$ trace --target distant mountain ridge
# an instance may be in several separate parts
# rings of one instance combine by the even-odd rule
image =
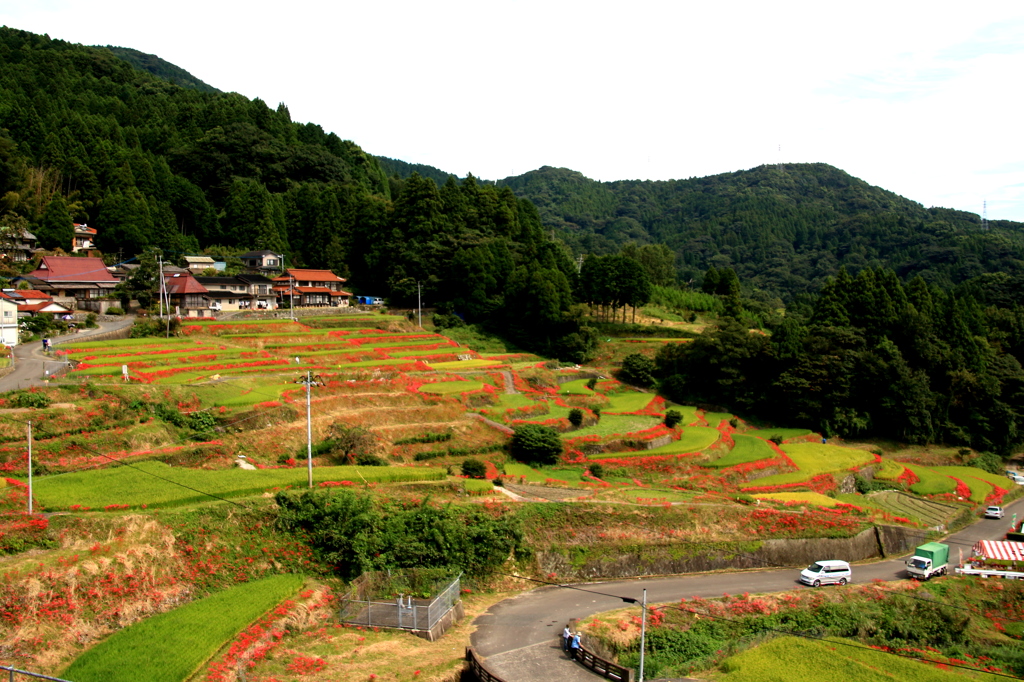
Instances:
[[[152,54],[145,53],[135,49],[108,45],[97,48],[110,50],[117,57],[127,62],[137,69],[151,74],[180,86],[207,93],[220,93],[221,91],[197,78],[187,71]]]
[[[1024,273],[1024,224],[1010,221],[990,221],[986,230],[979,215],[945,208],[926,208],[919,203],[867,183],[825,163],[767,166],[687,180],[598,182],[570,169],[546,167],[497,181],[536,205],[545,227],[551,229],[577,253],[603,254],[617,252],[626,242],[666,244],[677,253],[677,270],[681,280],[699,282],[709,266],[735,269],[747,286],[785,299],[816,290],[843,265],[854,272],[869,266],[890,266],[906,279],[918,274],[941,285],[955,284],[986,272]],[[427,177],[446,174],[430,167],[409,166]]]

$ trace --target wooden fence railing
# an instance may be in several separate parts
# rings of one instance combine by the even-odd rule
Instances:
[[[466,647],[466,659],[468,663],[468,668],[476,677],[479,682],[506,682],[492,673],[486,668],[483,662],[477,655],[472,647]]]
[[[613,663],[597,656],[592,652],[581,646],[576,657],[576,661],[593,672],[607,679],[613,680],[617,682],[634,682],[634,670]]]

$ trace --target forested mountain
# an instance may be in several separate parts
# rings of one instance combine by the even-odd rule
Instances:
[[[545,226],[553,229],[579,253],[614,253],[626,242],[667,244],[676,254],[680,279],[698,281],[709,267],[735,269],[744,284],[788,299],[796,293],[815,291],[844,264],[854,272],[866,267],[891,267],[905,281],[919,274],[927,281],[948,285],[988,272],[1024,272],[1024,223],[991,220],[989,229],[983,232],[979,215],[941,208],[926,209],[920,204],[873,186],[825,164],[792,164],[780,169],[773,165],[690,180],[595,182],[571,170],[548,167],[499,181],[537,206]]]
[[[414,174],[407,179],[388,178],[375,157],[315,124],[293,123],[284,103],[273,109],[258,99],[181,87],[129,65],[104,48],[91,48],[3,27],[0,37],[0,222],[8,235],[30,228],[44,248],[68,248],[72,218],[98,228],[97,246],[109,256],[126,260],[155,247],[171,259],[219,244],[222,252],[269,249],[285,253],[287,264],[327,268],[351,279],[351,288],[408,305],[421,289],[424,304],[449,303],[469,320],[486,322],[535,350],[580,359],[594,340],[573,311],[575,267],[567,251],[547,237],[534,206],[506,189],[448,177],[443,186]]]
[[[409,178],[414,172],[422,177],[433,179],[438,186],[444,185],[449,177],[454,177],[458,178],[455,174],[449,173],[428,165],[409,163],[401,160],[378,156],[376,158],[389,177],[394,176],[401,179]]]
[[[187,71],[152,54],[148,54],[134,49],[109,45],[104,48],[110,50],[114,55],[130,64],[139,70],[144,71],[180,86],[197,90],[201,92],[216,93],[221,91],[200,80]]]

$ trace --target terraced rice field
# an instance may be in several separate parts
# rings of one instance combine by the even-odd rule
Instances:
[[[706,466],[717,468],[723,468],[760,460],[774,458],[776,454],[765,440],[749,435],[733,434],[734,444],[733,449],[723,457],[708,463]]]
[[[869,499],[875,504],[884,508],[897,516],[919,521],[929,527],[943,526],[947,523],[961,510],[957,507],[921,498],[899,491],[884,491],[869,495]]]

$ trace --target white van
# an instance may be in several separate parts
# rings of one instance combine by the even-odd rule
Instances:
[[[802,571],[799,579],[801,583],[817,587],[823,584],[833,584],[846,585],[852,578],[851,569],[848,562],[839,560],[828,560],[816,562]]]

